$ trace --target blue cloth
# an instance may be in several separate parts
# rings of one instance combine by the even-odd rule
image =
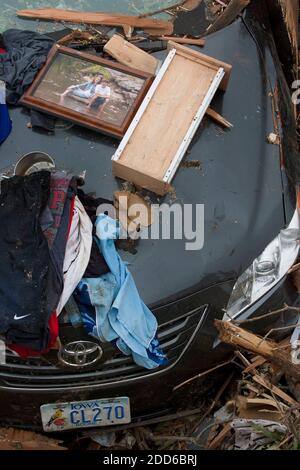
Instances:
[[[82,315],[82,319],[85,327],[88,332],[102,341],[112,341],[118,338],[111,328],[109,321],[108,314],[118,290],[116,281],[114,275],[110,272],[96,278],[83,278],[78,285],[74,296]]]
[[[64,307],[65,314],[67,315],[68,321],[72,322],[72,327],[77,328],[83,325],[83,321],[80,309],[79,308],[73,295],[72,295]]]
[[[167,364],[167,358],[160,348],[156,337],[157,323],[155,316],[141,300],[132,276],[127,267],[118,254],[114,244],[119,235],[120,231],[118,222],[101,213],[96,219],[96,241],[103,256],[111,272],[103,275],[99,278],[84,278],[79,284],[77,289],[80,299],[80,305],[86,305],[83,314],[83,320],[87,326],[91,328],[90,333],[102,340],[114,342],[124,354],[131,355],[137,364],[149,369]],[[91,309],[91,305],[95,307],[95,321]]]
[[[4,82],[0,82],[0,144],[2,144],[6,139],[9,135],[12,129],[12,124],[11,120],[9,116],[8,108],[6,104],[5,97],[5,84]]]

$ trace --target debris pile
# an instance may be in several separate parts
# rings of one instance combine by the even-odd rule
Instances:
[[[218,369],[224,369],[220,386],[215,396],[211,392],[208,400],[199,401],[198,408],[183,411],[179,410],[175,414],[158,419],[146,426],[139,427],[135,424],[128,425],[124,430],[114,433],[113,446],[118,449],[118,442],[124,443],[124,436],[131,436],[130,445],[135,449],[191,449],[262,450],[300,450],[300,351],[291,346],[289,337],[277,342],[270,339],[268,334],[263,337],[256,335],[232,322],[216,321],[216,326],[220,334],[220,340],[235,347],[234,351],[228,361],[194,377],[179,386],[185,386],[192,381],[196,382]],[[92,448],[103,448],[103,431],[101,441],[97,432],[88,434],[94,442]],[[269,316],[287,312],[291,307],[285,306],[282,311],[270,312]],[[258,318],[253,318],[249,323],[255,322]],[[292,325],[286,329],[296,328]],[[298,314],[300,310],[295,308]]]
[[[0,449],[300,449],[300,307],[287,305],[272,313],[264,304],[264,314],[253,318],[258,301],[281,281],[290,280],[295,294],[300,292],[299,264],[290,269],[299,254],[299,204],[295,207],[295,225],[288,230],[281,229],[289,217],[286,206],[283,210],[280,234],[233,284],[235,274],[245,262],[240,258],[237,269],[218,270],[230,273],[231,279],[207,280],[215,269],[212,254],[218,250],[213,247],[202,261],[208,268],[204,273],[189,277],[195,282],[186,298],[179,281],[173,283],[175,292],[168,292],[154,303],[153,313],[141,299],[126,259],[119,255],[118,249],[134,255],[139,238],[143,244],[143,232],[155,227],[154,199],[162,207],[163,201],[158,196],[168,196],[166,205],[178,197],[171,183],[179,167],[182,174],[198,184],[205,168],[205,153],[191,154],[188,148],[200,128],[197,139],[202,140],[205,116],[225,129],[219,139],[225,146],[211,154],[210,161],[235,151],[234,145],[229,149],[224,137],[237,135],[247,118],[220,106],[232,92],[236,70],[252,67],[258,55],[256,33],[242,20],[252,42],[254,62],[225,61],[206,53],[215,39],[209,35],[229,25],[250,2],[250,0],[228,0],[203,1],[210,12],[210,26],[196,34],[177,34],[173,20],[155,19],[153,15],[162,11],[172,17],[178,12],[190,11],[199,1],[181,1],[167,11],[166,8],[137,16],[104,12],[81,12],[53,8],[17,11],[18,16],[75,25],[57,37],[10,29],[3,33],[0,44],[0,102],[3,122],[0,143],[15,137],[15,125],[34,137],[36,130],[46,132],[40,140],[42,146],[46,133],[54,139],[57,119],[90,129],[84,154],[97,146],[89,146],[102,140],[95,132],[106,135],[102,139],[110,151],[112,186],[100,183],[107,175],[91,178],[92,194],[81,189],[92,170],[70,170],[43,151],[29,151],[1,174],[0,250],[2,254],[0,335],[6,347],[2,373],[14,373],[15,366],[23,372],[30,370],[29,383],[45,373],[37,390],[42,390],[50,376],[53,389],[58,376],[62,389],[71,390],[74,383],[74,395],[62,392],[60,399],[34,405],[32,421],[46,432],[74,430],[74,440],[66,436],[62,442],[32,432],[0,428]],[[121,382],[144,380],[144,391],[152,378],[151,368],[167,374],[165,393],[172,393],[172,402],[169,398],[158,406],[174,406],[169,413],[143,420],[142,427],[137,417],[142,416],[129,384],[123,397]],[[153,244],[134,274],[143,290],[157,277],[163,286],[172,269],[171,264],[166,276],[157,274],[163,264],[178,256],[177,243],[174,252],[163,257]],[[215,348],[209,342],[212,338],[224,347],[209,363],[189,369],[184,364],[188,350],[193,361],[200,349],[192,349],[195,342],[201,343],[197,335],[203,327],[204,347],[209,354]],[[284,136],[274,116],[274,132],[260,132],[260,144],[281,158]],[[259,336],[251,330],[256,321],[291,313],[296,322],[285,322]],[[216,286],[226,284],[218,306],[213,304],[209,296],[185,307],[178,303]],[[233,200],[217,200],[209,222],[214,229],[224,219]],[[88,384],[118,384],[118,391],[92,399]],[[32,122],[10,119],[7,104],[26,106]],[[233,195],[234,181],[231,174],[239,169],[226,163],[222,184],[214,177],[214,193],[227,181]],[[217,258],[233,257],[239,246],[238,232],[232,250],[229,243]],[[140,273],[147,270],[150,259],[157,257],[156,271],[151,272],[145,283]],[[265,121],[254,98],[256,131]],[[194,200],[189,196],[189,187],[183,202],[200,203],[200,191],[196,187]],[[225,110],[235,118],[234,125],[210,106]],[[212,392],[204,398],[203,390],[214,376]],[[226,221],[238,229],[241,221],[226,215]],[[262,94],[266,104],[273,95],[266,87]],[[292,249],[288,263],[280,263],[286,259],[285,244]],[[96,197],[97,190],[106,191],[105,195],[114,201]],[[195,260],[175,261],[190,268]],[[75,129],[76,138],[86,136],[82,128]],[[176,408],[176,394],[181,393],[180,407]],[[158,403],[149,403],[149,416]],[[245,172],[240,180],[250,187]],[[229,306],[237,307],[235,320]],[[166,317],[155,313],[166,308]],[[282,177],[280,184],[280,205],[282,205]],[[227,289],[233,289],[226,305]],[[173,378],[167,375],[174,364]],[[215,311],[223,320],[214,320]],[[232,75],[232,62],[238,63]],[[207,135],[212,142],[218,135]],[[250,123],[246,133],[252,137]],[[7,237],[8,225],[14,228]],[[82,385],[88,392],[79,394]],[[70,134],[64,140],[66,150]],[[150,53],[160,51],[158,58]],[[249,248],[255,255],[257,247]],[[201,388],[201,394],[191,392]]]
[[[235,375],[234,393],[226,401],[224,406],[213,415],[212,426],[207,441],[206,447],[210,449],[229,449],[252,450],[261,449],[276,450],[280,449],[291,450],[300,449],[300,424],[299,361],[297,357],[300,351],[291,349],[290,337],[278,342],[272,341],[264,337],[260,337],[230,322],[216,322],[222,340],[239,348],[234,355],[233,362],[239,370]]]
[[[59,451],[64,450],[68,450],[62,444],[63,441],[51,438],[29,431],[21,430],[10,428],[0,428],[0,450],[48,450],[46,451],[52,450]]]

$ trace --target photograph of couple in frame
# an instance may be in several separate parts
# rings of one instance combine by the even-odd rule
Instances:
[[[75,50],[63,46],[55,45],[50,52],[46,64],[41,70],[32,84],[22,97],[21,104],[107,134],[119,138],[123,137],[146,94],[154,78],[152,75],[125,66],[111,60],[104,59],[96,55]]]

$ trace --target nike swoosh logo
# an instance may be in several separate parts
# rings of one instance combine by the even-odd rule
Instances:
[[[14,318],[15,321],[20,320],[27,317],[31,315],[32,314],[28,314],[23,316],[17,316],[15,313]]]

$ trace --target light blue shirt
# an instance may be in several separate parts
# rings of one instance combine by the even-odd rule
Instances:
[[[111,272],[98,278],[83,278],[78,287],[79,291],[87,289],[91,303],[96,309],[96,323],[91,333],[103,341],[115,341],[118,347],[123,353],[128,355],[132,354],[133,358],[137,364],[150,369],[167,363],[166,357],[161,350],[156,336],[157,326],[157,321],[155,317],[145,304],[141,300],[133,278],[125,263],[121,259],[115,247],[115,240],[119,237],[120,229],[118,222],[101,213],[97,218],[95,225],[96,229],[96,241],[103,256]]]

